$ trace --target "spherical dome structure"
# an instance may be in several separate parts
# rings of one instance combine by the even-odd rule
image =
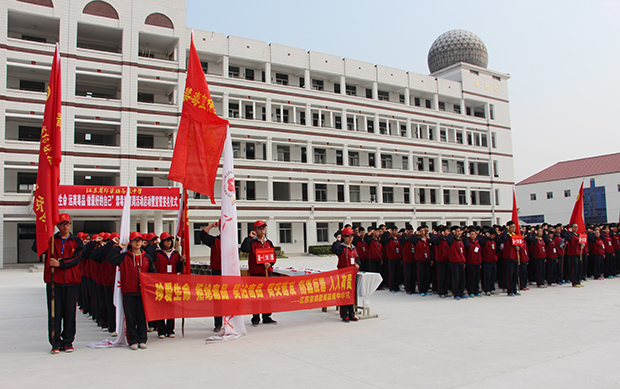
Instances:
[[[450,66],[456,63],[463,62],[486,68],[488,64],[488,54],[486,46],[480,38],[472,32],[458,29],[454,29],[441,34],[433,43],[429,51],[427,61],[430,72],[433,73]]]

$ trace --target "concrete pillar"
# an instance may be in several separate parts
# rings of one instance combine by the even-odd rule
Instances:
[[[439,110],[439,102],[438,93],[435,93],[433,96],[433,109],[435,110]]]
[[[376,150],[375,155],[375,167],[378,169],[382,168],[381,167],[381,148],[378,147]]]
[[[377,81],[374,81],[372,85],[372,99],[374,100],[378,100],[378,85]]]
[[[266,160],[269,161],[273,161],[273,152],[272,137],[267,137],[266,146]]]
[[[343,166],[349,166],[348,153],[348,146],[349,145],[345,144],[343,146],[343,153],[342,151],[343,159]]]
[[[382,204],[383,202],[383,186],[382,182],[379,182],[377,186],[377,202],[378,204]]]
[[[317,245],[317,241],[316,222],[314,216],[310,216],[306,223],[307,235],[308,245],[310,246]]]
[[[308,181],[308,202],[312,203],[313,202],[315,201],[315,190],[314,185],[313,178],[309,178]]]
[[[305,88],[306,90],[310,90],[312,86],[312,84],[310,76],[310,71],[309,69],[305,69],[304,72]]]
[[[279,243],[278,239],[279,239],[277,224],[275,220],[274,216],[269,216],[268,220],[266,220],[267,225],[266,232],[266,237],[270,239],[273,243],[273,241],[277,241],[279,245]]]
[[[267,84],[271,84],[271,77],[272,79],[271,72],[271,63],[269,62],[268,61],[265,65],[265,81]]]
[[[344,75],[341,75],[340,78],[340,83],[341,87],[340,92],[341,90],[341,95],[346,95],[346,80]]]
[[[413,169],[414,164],[413,157],[414,159],[413,152],[410,150],[408,153],[408,163],[407,170],[412,171]]]
[[[466,115],[466,110],[465,99],[461,99],[461,104],[460,102],[461,108],[461,115]]]
[[[405,98],[404,100],[404,104],[408,106],[410,105],[410,92],[409,88],[405,88],[404,94]]]
[[[226,55],[224,55],[222,59],[222,64],[223,72],[222,76],[226,78],[230,77],[229,76],[229,57]]]
[[[312,118],[311,107],[310,103],[307,103],[306,106],[305,110],[306,122],[306,126],[312,126]]]
[[[363,131],[368,132],[368,117],[366,116],[364,116],[364,127]]]
[[[347,116],[346,109],[344,108],[342,108],[341,119],[341,123],[342,129],[347,129]]]
[[[306,152],[306,161],[308,164],[312,164],[313,162],[314,157],[313,150],[312,141],[307,141]]]
[[[142,214],[140,214],[140,232],[144,234],[147,233],[148,233],[148,216],[145,211],[144,210]]]
[[[268,179],[268,196],[267,200],[271,202],[271,200],[272,202],[274,197],[273,194],[273,176],[269,176]]]
[[[163,212],[161,211],[155,211],[154,214],[154,232],[159,236],[162,234],[163,230]]]
[[[437,200],[437,204],[441,205],[444,204],[444,193],[443,195],[444,190],[444,186],[442,185],[440,185],[439,190],[439,192]]]
[[[272,121],[272,100],[271,98],[267,98],[266,100],[265,113],[267,123]]]
[[[373,119],[374,123],[374,129],[375,133],[380,133],[379,126],[379,115],[377,114],[375,114]]]
[[[407,138],[411,138],[412,136],[411,123],[411,119],[409,118],[407,118],[406,123],[406,136]]]
[[[345,180],[344,189],[344,197],[345,203],[350,203],[350,180]]]
[[[228,93],[224,93],[223,96],[223,108],[222,117],[227,118],[229,118],[229,95]]]

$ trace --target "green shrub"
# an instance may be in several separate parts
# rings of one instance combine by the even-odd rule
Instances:
[[[309,246],[308,249],[309,254],[320,255],[331,255],[331,245],[318,245],[316,246]]]

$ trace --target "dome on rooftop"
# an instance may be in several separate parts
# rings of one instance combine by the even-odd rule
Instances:
[[[486,68],[488,64],[488,54],[486,46],[480,38],[472,32],[458,29],[454,29],[441,34],[433,43],[429,51],[427,61],[430,72],[434,73],[459,62],[463,62]]]

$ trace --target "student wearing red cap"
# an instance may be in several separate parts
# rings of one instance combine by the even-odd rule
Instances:
[[[157,273],[170,274],[180,274],[183,270],[184,258],[173,248],[173,238],[169,233],[165,232],[161,234],[159,248],[156,252],[155,265]],[[175,338],[175,318],[170,318],[165,320],[160,320],[156,322],[159,339],[163,339],[166,337]]]
[[[101,330],[108,331],[111,337],[116,337],[116,310],[113,301],[114,284],[116,273],[116,267],[109,263],[106,259],[113,247],[118,247],[119,233],[112,233],[101,236],[98,235],[95,240],[99,245],[92,250],[90,257],[91,261],[100,264],[100,272],[99,277],[101,288],[99,292],[100,304],[101,309],[105,316],[105,325]],[[88,244],[85,249],[86,252],[92,248]],[[109,239],[106,240],[107,235]]]
[[[201,242],[211,248],[210,257],[210,261],[211,275],[221,276],[221,235],[215,236],[210,235],[209,232],[214,228],[219,228],[221,220],[212,223],[199,232]],[[222,331],[222,327],[223,321],[222,317],[214,317],[214,327],[213,331],[217,333]]]
[[[265,237],[267,224],[264,222],[259,220],[254,223],[254,229],[250,232],[249,236],[245,238],[240,248],[241,251],[248,253],[248,263],[250,276],[265,277],[267,271],[270,275],[273,271],[273,267],[271,263],[258,264],[256,261],[256,250],[266,248],[274,248],[273,243]],[[263,324],[277,324],[277,322],[271,318],[271,313],[263,313],[262,316]],[[260,314],[254,314],[251,320],[253,326],[258,326],[260,321]]]
[[[147,330],[143,304],[141,297],[139,273],[144,272],[156,272],[156,269],[151,258],[145,252],[142,248],[143,244],[142,234],[138,232],[132,232],[130,235],[130,246],[126,243],[121,243],[107,256],[106,260],[112,264],[120,267],[121,281],[121,292],[123,296],[123,307],[126,318],[128,342],[132,350],[143,349],[147,349]],[[120,250],[126,248],[126,253]]]
[[[145,252],[151,259],[155,260],[156,256],[156,251],[158,250],[159,246],[158,247],[159,241],[158,236],[153,232],[151,232],[143,235],[143,248]],[[148,332],[154,332],[157,328],[157,321],[149,321],[148,324],[148,329],[147,327]]]
[[[352,244],[354,236],[354,231],[350,228],[344,228],[341,232],[336,234],[336,241],[332,244],[331,251],[338,256],[338,261],[337,268],[340,269],[351,267],[355,267],[356,271],[359,269],[359,259],[357,251],[354,245]],[[359,321],[355,314],[354,304],[350,305],[340,306],[340,313],[341,317],[344,322]]]
[[[53,258],[49,254],[49,250],[45,252],[44,275],[44,280],[46,284],[48,309],[48,333],[49,341],[52,347],[51,354],[57,354],[62,350],[69,353],[74,351],[73,345],[76,329],[76,311],[78,286],[81,281],[81,277],[79,265],[82,255],[83,247],[82,240],[70,233],[71,225],[71,217],[64,212],[60,217],[57,227],[59,231],[54,236],[53,242],[54,246]],[[52,287],[54,295],[54,316],[52,319]],[[32,249],[36,252],[37,243],[35,239]],[[54,271],[52,276],[52,267]]]

